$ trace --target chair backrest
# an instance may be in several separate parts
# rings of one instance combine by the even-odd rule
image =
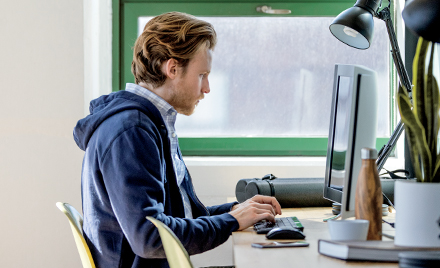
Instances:
[[[77,248],[81,259],[82,264],[84,268],[96,268],[88,246],[84,238],[82,229],[83,223],[83,217],[74,207],[67,203],[57,202],[56,205],[67,217],[69,221]]]
[[[170,268],[193,268],[190,258],[187,252],[179,240],[171,230],[164,224],[160,221],[152,217],[147,216],[146,218],[152,222],[158,229],[161,239],[165,252]]]

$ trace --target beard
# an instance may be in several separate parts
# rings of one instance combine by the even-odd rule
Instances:
[[[188,93],[189,92],[184,90],[180,91],[174,90],[174,91],[170,99],[170,103],[178,113],[183,114],[189,116],[193,114],[196,107],[199,101],[199,100],[203,99],[203,95],[198,97],[197,98]]]

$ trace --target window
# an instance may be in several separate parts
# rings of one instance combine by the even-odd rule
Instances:
[[[361,64],[378,72],[379,88],[390,88],[390,64],[389,45],[385,24],[379,20],[375,21],[375,37],[369,50],[358,50],[345,45],[332,36],[328,28],[335,15],[353,5],[353,1],[344,1],[335,3],[328,1],[310,3],[306,1],[292,1],[288,3],[271,3],[272,8],[293,10],[291,15],[267,15],[256,12],[257,3],[249,2],[239,3],[183,2],[162,2],[138,1],[124,3],[120,10],[121,31],[120,36],[120,77],[116,84],[116,90],[125,88],[125,83],[134,81],[130,69],[132,57],[131,48],[146,22],[153,16],[169,11],[179,11],[192,14],[213,24],[218,34],[218,44],[214,51],[212,71],[210,75],[211,92],[201,102],[192,116],[188,117],[179,114],[176,126],[183,155],[310,155],[317,156],[326,154],[334,69],[334,63]],[[378,133],[378,147],[386,142],[391,128],[390,103],[390,90],[380,90],[378,114],[385,115],[379,118]]]

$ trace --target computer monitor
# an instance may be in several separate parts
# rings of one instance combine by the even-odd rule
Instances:
[[[342,219],[354,216],[356,184],[361,165],[361,149],[365,147],[371,148],[375,148],[377,121],[377,97],[376,72],[365,67],[357,65],[349,65],[337,64],[335,68],[328,144],[326,164],[326,169],[324,191],[324,198],[328,199],[335,202],[341,203],[341,215]]]

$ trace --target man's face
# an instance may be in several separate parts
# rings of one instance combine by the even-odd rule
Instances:
[[[186,72],[183,74],[183,68],[178,68],[177,74],[172,91],[172,95],[169,103],[180,113],[188,116],[192,114],[199,101],[204,98],[204,94],[210,92],[208,77],[211,69],[212,55],[212,51],[204,46],[201,46],[192,60],[190,60],[186,68]]]

